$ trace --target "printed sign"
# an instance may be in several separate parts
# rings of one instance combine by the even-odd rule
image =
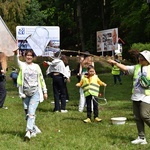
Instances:
[[[111,29],[99,31],[98,30],[96,35],[97,37],[97,52],[113,51],[117,50],[118,48],[118,28],[113,28],[115,29]]]
[[[54,51],[58,51],[58,50],[60,46],[60,28],[57,26],[17,26],[16,29],[16,38],[18,41],[18,45],[19,49],[23,56],[24,51],[29,49],[33,49],[36,55],[39,56],[53,56]]]

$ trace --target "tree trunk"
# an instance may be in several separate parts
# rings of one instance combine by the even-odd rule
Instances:
[[[77,0],[77,15],[79,22],[79,29],[81,44],[82,50],[80,51],[85,51],[85,47],[84,38],[83,28],[82,19],[81,7],[81,3],[80,0]]]

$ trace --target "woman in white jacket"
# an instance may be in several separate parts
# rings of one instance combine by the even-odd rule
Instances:
[[[27,124],[26,129],[25,140],[30,140],[31,137],[36,136],[37,133],[41,133],[40,129],[35,125],[35,113],[39,103],[43,101],[43,99],[47,99],[47,90],[45,82],[43,76],[42,72],[39,65],[34,63],[33,62],[34,54],[33,50],[27,50],[25,53],[25,62],[20,61],[19,58],[18,54],[18,50],[15,50],[14,52],[16,60],[20,69],[19,74],[17,80],[17,85],[18,83],[20,97],[22,98],[23,102],[23,104],[26,115]]]

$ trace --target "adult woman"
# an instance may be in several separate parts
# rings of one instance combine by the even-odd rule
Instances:
[[[38,64],[33,63],[34,54],[33,50],[27,50],[25,53],[25,62],[23,62],[19,60],[18,51],[14,51],[15,55],[15,58],[17,61],[20,69],[17,81],[19,88],[19,92],[21,99],[22,97],[24,109],[26,114],[27,123],[26,128],[25,140],[31,140],[29,139],[33,136],[36,136],[37,133],[41,133],[40,129],[35,125],[35,113],[39,103],[43,101],[43,97],[45,99],[47,99],[47,90],[45,82],[43,77],[42,72]]]
[[[115,65],[121,69],[128,72],[129,74],[133,74],[133,87],[132,94],[131,98],[133,102],[133,112],[135,119],[137,127],[138,133],[138,138],[130,142],[133,144],[147,144],[147,142],[145,136],[144,123],[146,123],[150,128],[150,92],[149,87],[144,87],[143,80],[141,80],[141,76],[145,76],[143,77],[149,80],[150,80],[150,51],[144,50],[142,53],[141,51],[138,58],[139,62],[137,65],[130,66],[126,66],[117,62],[113,60],[108,60],[109,63]]]
[[[5,54],[2,52],[0,52],[0,108],[7,109],[9,108],[3,106],[4,103],[6,98],[6,92],[5,83],[6,85],[5,75],[7,68],[7,59],[5,58],[7,58]]]

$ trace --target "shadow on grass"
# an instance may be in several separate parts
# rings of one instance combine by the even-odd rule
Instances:
[[[19,137],[24,140],[25,132],[21,132],[11,131],[4,131],[0,132],[4,135],[5,135],[9,134],[7,135],[13,135],[15,137]]]

